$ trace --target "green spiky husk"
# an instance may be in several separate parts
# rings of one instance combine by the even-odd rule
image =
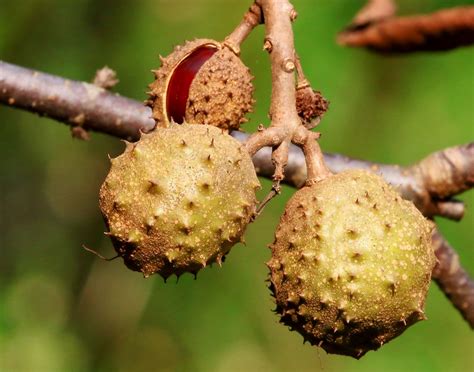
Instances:
[[[283,323],[298,331],[309,343],[323,347],[327,352],[348,355],[359,358],[370,350],[374,350],[403,332],[408,326],[425,317],[423,310],[435,258],[431,243],[431,225],[411,203],[402,199],[381,177],[365,171],[359,170],[344,172],[330,177],[312,186],[301,189],[289,201],[276,232],[275,241],[271,247],[272,257],[268,264],[270,270],[271,288],[276,299],[277,309]]]
[[[196,273],[200,269],[214,262],[220,263],[233,245],[240,240],[254,212],[256,203],[255,192],[259,184],[250,156],[243,150],[239,142],[216,127],[202,125],[174,124],[167,128],[158,128],[148,134],[142,134],[142,138],[136,143],[129,143],[125,152],[111,161],[111,169],[100,191],[100,206],[116,250],[130,269],[142,272],[146,277],[156,272],[166,278],[172,274],[180,275],[185,272]]]

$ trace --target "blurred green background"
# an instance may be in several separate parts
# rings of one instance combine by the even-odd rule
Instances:
[[[166,284],[157,276],[144,280],[140,274],[128,270],[120,261],[104,262],[81,249],[83,243],[110,257],[115,253],[108,239],[103,235],[104,227],[98,206],[98,189],[108,170],[107,154],[118,155],[124,146],[115,138],[93,133],[91,142],[72,140],[68,126],[0,105],[1,252],[0,267],[0,371],[213,371],[474,371],[474,337],[468,326],[433,283],[427,303],[428,321],[419,323],[378,351],[369,353],[359,361],[329,354],[301,342],[302,337],[279,324],[266,284],[268,249],[276,224],[293,189],[288,188],[266,208],[265,212],[246,234],[247,246],[235,246],[223,267],[204,270],[195,282],[190,275]],[[323,150],[380,162],[411,164],[432,151],[474,140],[474,50],[463,49],[441,54],[422,54],[406,57],[381,57],[362,50],[339,48],[334,41],[336,32],[346,24],[363,2],[356,0],[293,0],[299,15],[294,27],[296,44],[309,80],[331,100],[330,111],[319,128],[323,134],[321,142]],[[0,59],[77,80],[91,80],[96,70],[106,64],[117,71],[120,81],[116,92],[144,101],[146,85],[152,81],[151,69],[158,66],[158,53],[168,55],[174,45],[195,37],[223,39],[240,20],[251,1],[243,0],[0,0]],[[257,107],[245,129],[252,132],[260,122],[267,123],[270,89],[269,57],[262,52],[263,28],[258,28],[244,45],[242,56],[255,75]],[[469,206],[463,222],[439,221],[441,230],[460,253],[461,262],[474,275],[473,226],[474,192],[460,196]],[[399,0],[401,14],[421,12],[462,4],[453,0]],[[266,180],[262,197],[270,185]]]

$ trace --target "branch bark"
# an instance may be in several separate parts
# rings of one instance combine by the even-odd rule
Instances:
[[[438,261],[433,271],[432,277],[447,297],[459,311],[469,325],[474,329],[474,282],[460,264],[458,255],[446,240],[442,237],[438,231],[435,231],[433,235],[433,244]]]
[[[442,51],[470,45],[474,43],[474,6],[465,6],[441,10],[430,14],[388,18],[373,19],[359,16],[354,19],[353,23],[337,36],[337,40],[340,45],[353,47],[363,47],[380,53],[407,53],[421,51]]]
[[[47,116],[70,125],[81,127],[85,130],[97,131],[129,140],[138,140],[140,131],[148,131],[154,128],[155,124],[149,108],[138,102],[107,91],[93,84],[85,82],[74,81],[24,68],[0,61],[0,102],[10,106],[23,109],[43,116]]]
[[[85,130],[90,130],[104,133],[128,140],[138,140],[141,131],[151,131],[154,126],[150,109],[139,102],[106,91],[88,83],[69,80],[16,66],[0,61],[0,103],[49,117],[72,126],[80,126]],[[404,198],[414,201],[418,208],[428,217],[435,215],[460,218],[463,210],[462,206],[450,198],[474,186],[474,143],[449,148],[433,154],[409,167],[373,163],[349,158],[339,154],[324,154],[324,159],[331,171],[335,173],[354,168],[365,169],[379,173],[389,183],[396,187]],[[474,311],[470,297],[463,298],[474,291],[474,283],[469,279],[458,281],[460,273],[455,280],[448,269],[460,265],[457,256],[447,243],[442,243],[438,249],[437,255],[440,262],[435,270],[434,277],[442,290],[446,290],[455,305],[467,321],[473,327]],[[289,156],[285,171],[287,184],[297,187],[304,185],[306,178],[306,169],[304,156],[300,148],[290,144],[288,148]],[[254,155],[253,160],[258,174],[263,177],[271,178],[275,170],[272,161],[272,148],[264,147]],[[232,135],[241,142],[245,142],[250,135],[233,131]],[[453,283],[462,283],[462,291],[457,293]],[[467,273],[459,266],[464,278],[469,278]],[[80,125],[75,119],[81,115]]]
[[[233,51],[235,55],[240,55],[240,46],[243,41],[247,38],[250,33],[255,27],[263,22],[263,18],[260,6],[255,3],[250,6],[249,10],[245,13],[243,18],[239,25],[235,28],[233,32],[225,38],[224,44]]]
[[[155,123],[151,118],[151,110],[140,102],[112,93],[88,83],[70,80],[6,63],[0,61],[0,103],[48,117],[72,126],[80,126],[85,130],[100,132],[131,141],[140,139],[140,131],[147,132],[153,129]],[[403,197],[413,201],[425,216],[432,217],[436,215],[459,220],[462,216],[462,205],[450,198],[474,186],[474,142],[435,153],[409,167],[373,163],[349,158],[339,154],[324,154],[324,159],[331,171],[335,173],[354,168],[371,170],[380,174],[400,192]],[[290,144],[288,163],[285,168],[285,183],[299,188],[303,186],[306,180],[306,170],[303,152],[296,146]],[[271,148],[266,147],[257,152],[253,159],[258,172],[263,177],[271,178],[275,170],[271,160]],[[240,141],[245,142],[250,135],[235,131],[232,135]]]
[[[306,180],[308,184],[316,182],[332,174],[325,165],[321,150],[317,141],[319,134],[310,131],[305,128],[298,114],[296,104],[296,88],[295,84],[296,54],[293,37],[292,23],[295,19],[297,14],[290,2],[286,0],[275,1],[271,0],[258,0],[255,2],[261,6],[265,22],[266,34],[263,48],[270,54],[272,77],[272,90],[270,112],[271,124],[269,128],[260,130],[249,137],[244,146],[252,156],[263,147],[270,146],[274,148],[272,159],[275,166],[273,191],[278,191],[280,182],[284,179],[284,169],[288,162],[289,149],[291,142],[302,148],[306,161],[307,175]]]

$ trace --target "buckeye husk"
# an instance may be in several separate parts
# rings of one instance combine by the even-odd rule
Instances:
[[[251,111],[254,103],[252,96],[254,88],[252,83],[253,77],[248,69],[237,56],[221,43],[210,39],[197,39],[175,47],[174,51],[166,57],[161,57],[161,67],[154,71],[156,81],[150,84],[149,98],[145,103],[152,108],[152,115],[158,126],[167,127],[171,121],[166,108],[166,102],[170,78],[177,66],[194,51],[203,46],[214,46],[218,50],[200,68],[196,74],[190,87],[186,105],[184,121],[189,123],[213,125],[223,129],[232,130],[238,130],[241,124],[247,121],[245,115]]]
[[[174,124],[167,128],[157,128],[149,134],[143,134],[138,143],[128,143],[126,150],[123,154],[111,160],[111,169],[100,191],[100,206],[116,251],[130,269],[142,272],[146,277],[156,272],[166,278],[172,274],[180,275],[185,272],[195,273],[202,268],[215,262],[220,264],[233,245],[241,240],[247,225],[254,214],[256,201],[255,192],[259,184],[250,156],[243,150],[240,143],[216,127],[204,125]]]
[[[281,316],[281,322],[303,335],[304,340],[321,347],[330,353],[341,354],[359,358],[370,350],[374,350],[403,332],[406,328],[425,317],[423,310],[435,258],[431,243],[432,224],[425,219],[412,203],[404,200],[380,177],[367,171],[357,170],[342,172],[296,192],[287,205],[276,232],[275,240],[271,247],[272,257],[268,264],[270,271],[271,289],[276,300],[276,310]]]

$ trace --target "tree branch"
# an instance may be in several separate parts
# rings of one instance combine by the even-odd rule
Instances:
[[[83,129],[100,132],[129,140],[138,140],[141,130],[146,132],[154,127],[150,109],[139,102],[110,93],[91,84],[69,80],[5,63],[0,61],[0,103],[49,117],[72,126],[80,125]],[[414,201],[418,208],[428,217],[435,215],[460,218],[463,210],[462,205],[449,198],[468,189],[474,185],[474,142],[466,145],[453,147],[433,154],[408,168],[395,165],[387,165],[352,159],[338,154],[324,154],[325,162],[333,173],[355,168],[371,170],[383,176],[387,182],[395,186],[404,198]],[[306,181],[306,169],[304,156],[300,148],[290,144],[288,148],[289,155],[285,173],[285,182],[296,187],[301,187]],[[450,271],[442,268],[449,268],[459,264],[455,252],[450,253],[448,244],[441,252],[449,252],[444,254],[438,254],[439,263],[435,278],[441,288],[453,293],[453,287],[445,284],[452,283]],[[274,166],[271,159],[272,148],[266,147],[257,152],[253,158],[257,173],[263,177],[271,178],[274,173]],[[462,304],[469,300],[463,298],[463,293],[473,293],[474,285],[470,279],[463,282],[463,291],[455,295],[450,295],[454,304],[472,326],[473,307]],[[232,135],[241,142],[247,140],[249,134],[233,131]],[[467,273],[460,268],[466,277]],[[82,120],[76,120],[79,115]]]
[[[432,277],[447,297],[459,311],[469,325],[474,329],[474,282],[466,271],[461,267],[457,253],[441,235],[437,230],[433,235],[433,244],[438,261],[432,273]]]
[[[431,14],[392,18],[380,16],[375,12],[371,13],[360,12],[349,27],[338,35],[337,40],[339,44],[352,47],[364,47],[381,53],[407,53],[421,51],[442,51],[470,45],[474,43],[474,6],[464,6],[441,10]],[[379,8],[381,15],[390,15],[394,10]],[[387,3],[387,0],[370,1],[368,5],[375,3]],[[368,13],[372,18],[367,18]]]
[[[286,0],[275,1],[271,0],[259,0],[255,2],[261,6],[265,22],[266,34],[263,48],[270,54],[272,77],[272,90],[270,112],[271,123],[268,129],[262,129],[251,135],[245,143],[246,150],[252,155],[265,146],[270,146],[274,148],[272,159],[275,166],[273,189],[278,192],[280,183],[285,177],[284,169],[288,163],[289,147],[292,142],[301,148],[304,152],[307,175],[306,180],[307,184],[319,181],[331,174],[325,164],[321,150],[317,141],[319,134],[309,131],[303,124],[297,112],[296,99],[295,73],[296,65],[296,54],[294,46],[292,23],[295,19],[297,14],[290,2]]]
[[[104,133],[128,140],[138,140],[140,130],[146,132],[154,128],[154,122],[151,118],[151,110],[140,102],[126,98],[84,82],[74,81],[9,64],[0,61],[0,103],[49,117],[72,126],[80,126],[85,129]],[[373,163],[349,158],[339,154],[325,154],[324,158],[330,170],[336,173],[348,169],[357,168],[371,170],[379,173],[390,183],[395,186],[404,198],[412,200],[426,216],[431,217],[436,215],[457,219],[462,217],[460,204],[450,198],[474,186],[474,142],[434,153],[416,164],[409,167]],[[283,182],[296,187],[302,187],[306,179],[306,171],[304,155],[298,147],[290,144],[288,164],[285,169],[286,178]],[[271,148],[262,148],[254,157],[254,163],[261,176],[271,178],[275,170],[271,160]],[[250,135],[234,131],[233,136],[242,142],[246,141]]]
[[[129,140],[137,140],[139,136],[139,130],[147,131],[152,130],[155,124],[151,117],[151,112],[149,108],[138,102],[107,91],[95,85],[84,82],[74,81],[24,68],[0,61],[0,102],[13,107],[19,108],[58,120],[72,126],[79,126],[86,130],[101,132]]]
[[[243,18],[239,25],[235,28],[233,32],[225,38],[224,44],[232,50],[236,55],[240,55],[240,45],[248,36],[255,27],[263,22],[263,19],[260,6],[255,3],[250,6],[249,10],[245,13]]]

